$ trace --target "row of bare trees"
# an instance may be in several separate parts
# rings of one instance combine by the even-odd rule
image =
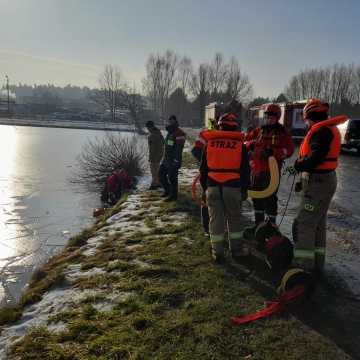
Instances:
[[[143,82],[144,91],[151,103],[153,110],[161,117],[165,116],[167,112],[167,102],[171,94],[177,89],[181,89],[185,96],[191,98],[196,99],[200,110],[200,119],[202,115],[205,105],[210,101],[226,101],[237,100],[242,102],[247,101],[251,98],[253,90],[249,79],[246,73],[241,70],[238,60],[233,56],[227,64],[221,53],[216,53],[212,61],[201,63],[198,67],[194,67],[190,58],[186,56],[181,57],[173,51],[168,50],[163,54],[151,54],[148,59],[146,65],[146,76]]]
[[[146,63],[146,75],[143,81],[144,94],[150,104],[154,114],[159,118],[167,116],[172,104],[172,109],[179,108],[188,116],[196,110],[194,116],[201,121],[205,106],[212,101],[226,101],[237,100],[246,103],[251,97],[253,92],[251,83],[246,73],[241,70],[238,60],[233,56],[227,64],[221,53],[216,53],[212,61],[208,63],[202,63],[195,69],[190,58],[186,56],[181,57],[173,51],[169,50],[162,54],[151,54]],[[144,119],[145,99],[135,89],[130,87],[126,82],[119,67],[115,65],[107,65],[99,78],[99,88],[92,95],[92,99],[110,112],[112,121],[116,121],[118,109],[128,109],[137,129],[141,130],[141,123]],[[190,111],[184,112],[184,108],[189,107],[189,99],[194,104]]]
[[[111,121],[116,122],[116,114],[119,109],[124,109],[128,110],[135,126],[138,131],[142,131],[141,118],[145,105],[145,99],[138,93],[137,93],[135,88],[131,88],[125,80],[120,69],[117,65],[106,65],[103,71],[99,77],[99,88],[91,96],[93,100],[111,112]]]
[[[173,111],[184,118],[193,117],[202,122],[205,106],[212,101],[221,101],[225,102],[236,100],[247,103],[253,95],[252,86],[246,73],[241,70],[238,60],[232,57],[227,63],[221,53],[216,53],[211,62],[204,62],[195,68],[188,56],[181,57],[173,51],[168,50],[162,54],[150,54],[146,64],[146,76],[143,80],[143,87],[145,95],[151,106],[155,118],[163,118]],[[304,70],[291,78],[285,90],[285,96],[289,101],[293,101],[311,98],[319,98],[329,102],[335,111],[345,111],[356,113],[360,111],[360,65],[352,65],[336,64],[323,68],[314,68]],[[145,98],[128,85],[125,81],[118,66],[107,65],[100,77],[99,83],[100,87],[93,95],[94,100],[101,104],[110,111],[112,120],[115,121],[117,109],[123,108],[129,111],[136,128],[140,131],[144,120]]]
[[[161,117],[165,112],[166,102],[170,95],[175,90],[177,79],[177,71],[179,64],[179,58],[173,51],[166,51],[165,55],[150,55],[146,64],[146,77],[143,81],[143,85],[145,92],[151,103],[154,111],[156,111]]]
[[[332,104],[360,104],[360,66],[340,64],[336,64],[323,68],[316,68],[304,70],[291,78],[287,87],[286,88],[285,93],[289,100],[298,100],[310,98],[320,98]]]

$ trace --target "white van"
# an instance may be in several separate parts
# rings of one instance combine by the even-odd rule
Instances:
[[[360,119],[348,119],[347,121],[342,124],[338,125],[338,128],[340,132],[341,136],[341,142],[342,148],[347,149],[353,149],[351,148],[357,149],[357,150],[360,155]]]

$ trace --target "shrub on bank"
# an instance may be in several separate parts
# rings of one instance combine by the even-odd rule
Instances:
[[[71,183],[79,185],[89,191],[99,192],[103,187],[106,179],[114,170],[125,169],[130,176],[141,176],[144,171],[145,157],[146,151],[143,145],[138,141],[139,137],[135,135],[131,137],[124,136],[120,134],[107,133],[105,137],[101,139],[90,140],[84,145],[81,153],[77,159],[77,167],[72,176]]]

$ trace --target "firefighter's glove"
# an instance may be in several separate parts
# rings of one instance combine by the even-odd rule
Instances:
[[[295,183],[295,191],[296,193],[301,192],[303,187],[302,188],[302,183],[303,182],[299,181]]]
[[[262,160],[266,160],[271,156],[272,156],[274,152],[273,151],[272,149],[268,148],[266,149],[264,149],[261,153],[261,158]]]

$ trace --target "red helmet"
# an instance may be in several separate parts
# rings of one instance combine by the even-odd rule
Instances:
[[[276,104],[271,103],[269,104],[264,105],[264,112],[265,114],[275,116],[279,119],[281,115],[281,107]]]
[[[237,121],[237,117],[234,114],[228,113],[221,115],[220,117],[217,124],[219,128],[220,127],[224,125],[236,127],[239,125]]]
[[[327,114],[329,110],[329,105],[330,104],[321,102],[319,99],[309,99],[304,108],[303,109],[303,118],[306,119],[309,117],[309,114],[314,113],[325,113]]]

